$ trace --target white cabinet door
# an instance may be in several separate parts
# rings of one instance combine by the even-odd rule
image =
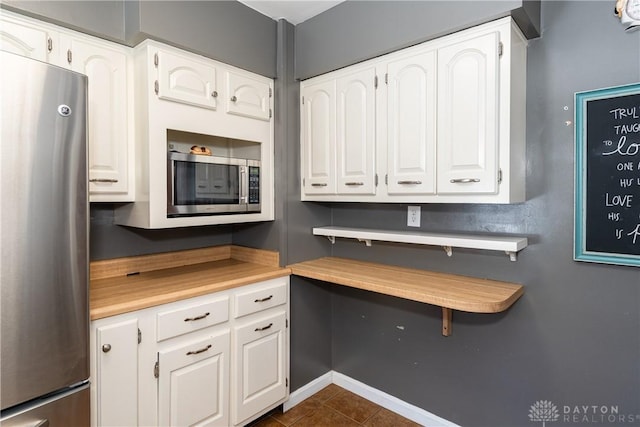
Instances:
[[[56,36],[45,28],[28,22],[14,19],[3,12],[0,16],[0,49],[20,55],[45,62],[49,62],[49,56],[53,50]]]
[[[336,90],[335,80],[302,87],[302,148],[301,146],[303,186],[304,194],[335,194],[336,190],[335,179],[336,111],[336,104],[335,100]]]
[[[480,193],[495,194],[498,188],[498,88],[499,76],[498,57],[499,32],[493,32],[488,34],[439,49],[438,56],[438,193]]]
[[[65,55],[71,69],[88,76],[88,129],[89,159],[88,163],[91,201],[133,201],[129,184],[129,180],[134,178],[129,176],[129,119],[127,53],[115,46],[110,46],[92,39],[61,36],[61,43],[67,47]]]
[[[226,74],[228,100],[227,101],[227,113],[252,118],[268,121],[271,117],[270,101],[272,90],[268,83],[231,71],[227,71]]]
[[[170,349],[158,352],[159,374],[158,394],[159,426],[212,426],[229,427],[228,403],[230,334],[228,330],[218,334]]]
[[[387,65],[388,75],[387,130],[387,152],[388,194],[431,194],[435,193],[436,161],[435,141],[436,135],[436,55],[433,50],[413,56],[394,60]]]
[[[288,388],[286,381],[287,364],[286,313],[284,309],[273,314],[261,317],[250,323],[234,328],[234,368],[233,377],[235,393],[233,399],[233,424],[237,425],[286,397]]]
[[[96,364],[95,377],[92,382],[92,386],[96,391],[97,404],[95,410],[97,417],[97,426],[138,426],[138,319],[131,319],[98,327],[95,332],[95,352]]]
[[[156,91],[159,98],[214,110],[217,110],[218,97],[216,76],[217,72],[213,65],[184,56],[165,51],[157,51],[157,59],[158,77]]]
[[[336,137],[336,182],[338,194],[375,194],[375,68],[371,67],[352,74],[338,78],[336,83],[337,89],[336,108],[337,112],[336,121],[337,130]]]

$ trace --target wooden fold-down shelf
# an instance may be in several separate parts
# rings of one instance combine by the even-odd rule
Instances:
[[[451,310],[457,310],[476,313],[497,313],[506,310],[524,293],[523,285],[511,283],[393,266],[334,257],[326,257],[290,265],[292,274],[300,276],[389,295],[442,307],[443,317],[443,335],[449,336],[451,332]]]
[[[367,246],[371,246],[371,241],[382,241],[415,244],[442,246],[449,257],[452,255],[452,247],[500,251],[504,251],[512,261],[516,261],[517,253],[526,247],[528,242],[526,237],[521,237],[441,233],[434,233],[414,231],[393,231],[333,226],[313,227],[313,234],[327,237],[333,244],[336,237],[357,239],[364,242]]]

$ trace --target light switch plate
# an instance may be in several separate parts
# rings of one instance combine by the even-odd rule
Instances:
[[[419,206],[408,206],[407,225],[407,226],[412,227],[420,227],[421,217],[421,207]]]

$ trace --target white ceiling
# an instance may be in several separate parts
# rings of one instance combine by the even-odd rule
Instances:
[[[295,25],[300,23],[331,8],[345,0],[283,0],[279,1],[265,0],[238,0],[242,3],[275,20],[282,18]]]

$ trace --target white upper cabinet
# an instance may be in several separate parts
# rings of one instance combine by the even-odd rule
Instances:
[[[145,40],[133,49],[132,59],[134,80],[136,155],[139,172],[135,178],[135,186],[138,196],[133,204],[117,206],[115,212],[115,224],[151,229],[267,221],[275,218],[274,142],[273,97],[273,80],[181,49],[151,40]],[[259,187],[260,210],[219,215],[173,215],[168,207],[171,203],[166,184],[171,180],[167,156],[170,150],[188,153],[193,145],[208,148],[218,157],[246,159],[259,162]],[[227,178],[224,172],[216,176],[198,173],[198,195],[227,194],[231,177]]]
[[[0,23],[0,49],[6,51],[41,61],[47,62],[54,49],[54,44],[57,49],[57,37],[49,29],[19,18],[2,11]]]
[[[301,141],[302,147],[301,151],[304,194],[311,195],[315,194],[330,195],[340,194],[375,195],[375,90],[376,75],[374,66],[349,71],[340,75],[308,84],[303,83],[301,90],[302,137]]]
[[[335,181],[336,120],[336,112],[335,99],[336,89],[335,80],[302,87],[301,92],[302,100],[301,111],[302,117],[301,130],[302,134],[301,147],[303,186],[305,194],[334,194],[336,190]]]
[[[158,70],[158,78],[154,84],[157,96],[161,99],[173,101],[215,110],[218,104],[217,79],[217,70],[212,64],[197,60],[189,56],[178,54],[174,52],[160,50],[155,53],[154,61]]]
[[[227,93],[229,98],[227,104],[227,113],[267,121],[272,117],[272,111],[270,107],[270,99],[272,96],[272,90],[269,84],[249,76],[231,71],[226,72]]]
[[[436,117],[436,72],[435,51],[429,51],[392,61],[387,66],[388,97],[387,102],[387,181],[389,194],[431,194],[435,193]]]
[[[363,70],[338,78],[336,82],[337,86],[336,147],[336,181],[338,194],[375,194],[375,68],[369,67]]]
[[[512,20],[507,17],[304,81],[301,85],[303,103],[301,107],[302,200],[419,203],[515,203],[525,201],[526,40]],[[364,76],[365,70],[372,70],[379,84],[370,97],[368,87],[363,84],[370,76],[363,77],[360,83],[350,82],[350,89],[343,88],[347,76]],[[311,99],[317,104],[321,92],[327,105],[321,115],[317,106],[308,104]],[[331,111],[333,93],[328,88],[337,83],[336,114]],[[352,191],[344,190],[345,183],[351,183]],[[342,91],[351,90],[347,99]],[[335,166],[331,155],[335,150]],[[367,185],[372,178],[373,189]],[[337,137],[332,133],[337,125]],[[336,187],[331,181],[335,175]]]
[[[133,155],[130,133],[131,104],[129,100],[132,95],[128,85],[128,52],[126,48],[85,36],[63,34],[60,38],[60,44],[63,48],[63,60],[72,70],[88,76],[88,151],[89,187],[91,201],[133,201],[132,168],[133,162],[128,161]]]
[[[499,78],[499,32],[493,32],[483,36],[470,39],[438,50],[438,193],[480,193],[495,194],[498,190],[498,138],[499,102],[498,98]]]
[[[88,76],[88,108],[87,115],[89,186],[89,198],[91,202],[125,202],[134,200],[133,128],[130,119],[133,112],[133,94],[130,85],[129,48],[97,38],[11,13],[2,10],[0,14],[0,48],[24,56],[46,62],[84,74]]]

